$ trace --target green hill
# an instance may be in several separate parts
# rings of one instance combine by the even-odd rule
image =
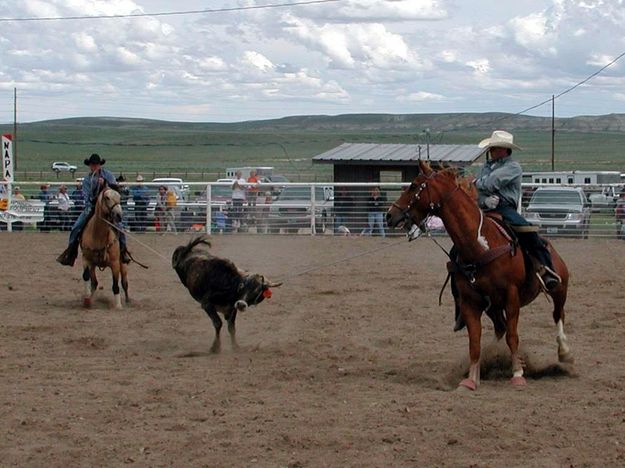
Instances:
[[[456,113],[451,114],[350,114],[334,116],[294,116],[278,119],[229,123],[194,123],[110,117],[73,118],[20,124],[18,131],[18,177],[37,176],[22,171],[40,172],[39,177],[53,177],[49,169],[51,161],[61,160],[80,165],[83,158],[93,152],[98,152],[110,161],[109,167],[118,172],[155,174],[180,173],[191,179],[201,177],[187,174],[204,172],[204,178],[214,177],[227,167],[239,165],[272,165],[282,172],[307,178],[328,176],[329,167],[312,166],[311,157],[345,142],[425,143],[428,138],[431,143],[474,143],[489,135],[493,129],[500,128],[514,132],[517,142],[526,149],[520,156],[526,170],[548,169],[550,165],[551,143],[551,118],[497,113]],[[556,119],[556,153],[558,169],[615,170],[625,171],[625,113]],[[1,125],[0,132],[12,132],[12,126]],[[424,129],[430,129],[429,138],[425,134]]]

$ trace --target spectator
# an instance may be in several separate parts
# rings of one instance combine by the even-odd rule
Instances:
[[[156,231],[161,231],[166,225],[167,194],[167,187],[163,185],[159,186],[156,202],[155,213],[155,225]]]
[[[372,235],[374,231],[377,224],[381,237],[385,237],[384,218],[384,214],[387,208],[387,200],[385,195],[381,192],[380,187],[373,187],[370,196],[367,200],[366,207],[367,211],[368,227],[363,230],[361,235]]]
[[[130,190],[131,195],[134,202],[134,220],[135,230],[142,232],[146,232],[147,222],[147,210],[149,203],[150,193],[148,188],[144,185],[142,185],[144,179],[142,175],[138,175],[135,180],[139,185],[133,186]]]
[[[58,203],[58,207],[57,211],[59,224],[59,229],[62,231],[68,231],[70,227],[71,215],[70,209],[71,207],[69,194],[67,192],[67,188],[65,185],[61,185],[58,192],[55,197]]]
[[[125,184],[126,180],[122,173],[121,175],[115,179],[118,185],[118,190],[120,194],[122,207],[124,210],[126,209],[128,200],[130,196],[130,191],[127,186],[121,184]]]
[[[14,189],[13,196],[13,200],[20,201],[25,201],[25,198],[21,191],[20,187],[18,186],[17,185]]]
[[[78,217],[83,210],[85,205],[85,200],[83,190],[82,181],[78,181],[75,189],[71,192],[70,197],[73,203],[73,206],[71,212],[71,217],[72,225],[76,221]]]
[[[616,202],[615,214],[616,220],[616,230],[617,238],[621,239],[625,239],[625,188],[620,191],[619,198]]]
[[[49,202],[51,197],[49,191],[49,185],[45,184],[40,186],[40,191],[36,197],[44,204],[43,215],[43,221],[40,223],[38,223],[39,227],[42,232],[46,232],[50,231],[52,223],[52,218],[50,210]]]
[[[236,171],[234,182],[232,186],[232,226],[234,231],[241,227],[241,223],[243,216],[243,205],[246,199],[246,194],[245,190],[246,180],[242,178],[242,174],[241,171]]]
[[[335,234],[341,233],[345,231],[345,229],[340,229],[341,225],[344,228],[349,229],[354,212],[354,199],[350,194],[346,187],[337,187],[337,192],[335,198],[335,213],[334,228]]]
[[[40,186],[40,191],[37,198],[41,201],[45,202],[46,204],[50,201],[51,197],[50,192],[49,194],[49,189],[50,185],[44,184]]]
[[[250,214],[251,218],[255,221],[256,217],[256,208],[259,191],[258,185],[260,181],[256,170],[251,170],[250,175],[247,180],[249,185],[247,191],[248,208],[249,206]]]
[[[167,231],[177,232],[176,223],[177,199],[175,191],[172,189],[168,189],[166,196],[166,217]]]
[[[266,234],[269,230],[269,217],[270,207],[273,201],[272,191],[266,191],[264,194],[264,199],[263,206],[261,210],[261,215],[259,221],[257,224],[258,227],[260,224],[260,229],[258,231]]]

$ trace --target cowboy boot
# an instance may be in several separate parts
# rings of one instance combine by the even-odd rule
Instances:
[[[562,281],[561,278],[555,271],[548,267],[543,265],[540,268],[537,274],[538,274],[539,278],[547,291],[551,291],[561,284]]]
[[[120,258],[122,263],[128,264],[131,262],[131,258],[129,253],[125,244],[124,244],[120,246]]]
[[[79,242],[76,241],[69,244],[69,245],[62,254],[57,257],[56,261],[62,265],[67,266],[73,266],[78,255]]]

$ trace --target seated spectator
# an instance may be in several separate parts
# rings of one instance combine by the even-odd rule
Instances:
[[[73,206],[71,210],[71,221],[72,225],[74,224],[80,214],[83,210],[85,206],[85,200],[83,191],[82,182],[78,181],[74,190],[70,194],[70,198],[73,203]]]
[[[13,200],[21,201],[25,201],[25,196],[23,195],[19,186],[17,186],[14,188],[13,195]]]
[[[49,187],[51,187],[47,184],[44,184],[40,186],[40,191],[37,197],[40,201],[47,202],[45,203],[49,202],[52,196],[49,192]]]
[[[71,206],[70,201],[70,197],[67,192],[67,188],[65,185],[61,185],[58,192],[55,197],[58,203],[58,208],[57,212],[59,225],[59,229],[62,231],[69,231],[71,226],[71,215],[70,210]]]

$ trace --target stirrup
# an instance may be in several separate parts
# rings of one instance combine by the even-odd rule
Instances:
[[[543,267],[545,272],[550,274],[556,278],[558,282],[558,283],[562,283],[562,278],[552,269],[546,266]]]

